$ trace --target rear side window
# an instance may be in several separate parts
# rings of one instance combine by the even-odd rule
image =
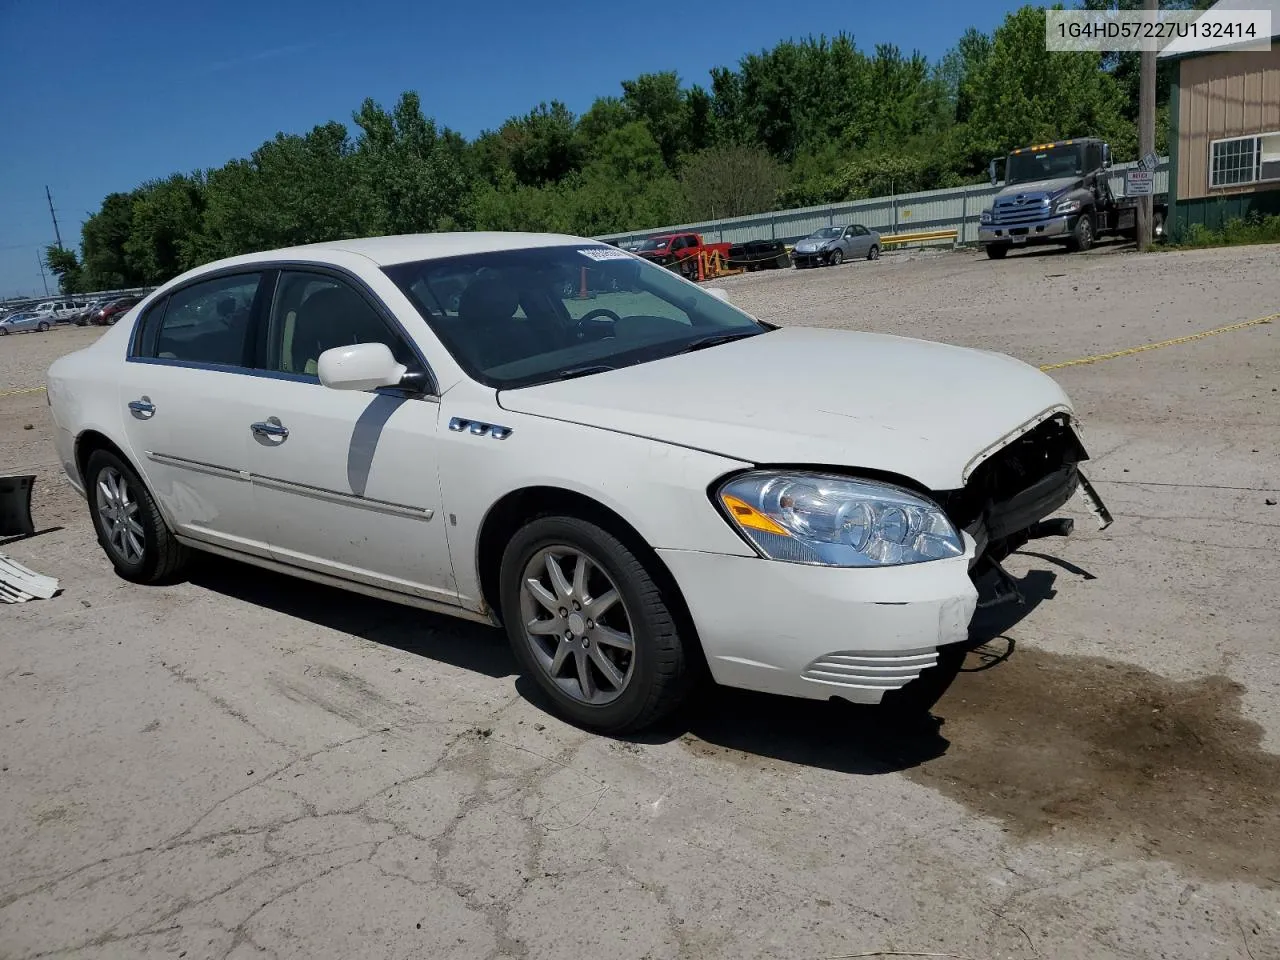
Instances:
[[[254,307],[262,278],[260,273],[251,273],[219,277],[184,288],[172,294],[153,334],[147,337],[153,346],[146,353],[160,359],[234,366],[249,366],[249,334]]]

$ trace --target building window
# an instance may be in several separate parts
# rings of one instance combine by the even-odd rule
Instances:
[[[1266,181],[1280,180],[1280,132],[1211,141],[1209,184],[1211,188],[1215,188]]]

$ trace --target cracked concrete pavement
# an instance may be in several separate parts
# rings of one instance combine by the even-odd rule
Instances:
[[[546,714],[497,632],[210,559],[177,586],[147,589],[117,581],[95,543],[83,503],[59,480],[41,393],[0,397],[0,473],[36,472],[37,537],[0,544],[0,550],[63,583],[57,598],[0,610],[0,957],[371,958],[821,958],[895,951],[987,958],[1280,958],[1280,762],[1280,591],[1276,591],[1280,472],[1280,341],[1275,323],[1120,360],[1056,371],[1085,418],[1093,481],[1118,519],[1100,534],[1081,510],[1070,541],[1039,541],[1009,564],[1028,596],[1026,608],[975,627],[983,644],[926,721],[902,729],[876,711],[710,690],[681,722],[634,741],[594,737]],[[973,253],[903,254],[827,270],[754,274],[724,281],[737,302],[777,322],[852,326],[998,349],[1040,364],[1159,340],[1280,311],[1280,247],[1135,256],[1102,249],[1086,255],[1030,254],[991,264]],[[75,328],[0,341],[0,391],[38,385],[49,360],[98,334]]]

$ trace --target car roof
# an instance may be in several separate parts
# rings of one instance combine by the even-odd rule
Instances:
[[[327,252],[360,255],[381,266],[462,255],[583,243],[601,246],[599,241],[563,234],[477,231],[412,234],[337,240],[257,252],[205,265],[201,270],[222,265],[242,265],[264,261],[284,259],[323,259]]]

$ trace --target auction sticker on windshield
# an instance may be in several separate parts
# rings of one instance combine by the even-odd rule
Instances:
[[[599,247],[595,248],[583,248],[578,250],[579,253],[595,261],[618,260],[632,259],[632,255],[623,250],[606,247]]]

